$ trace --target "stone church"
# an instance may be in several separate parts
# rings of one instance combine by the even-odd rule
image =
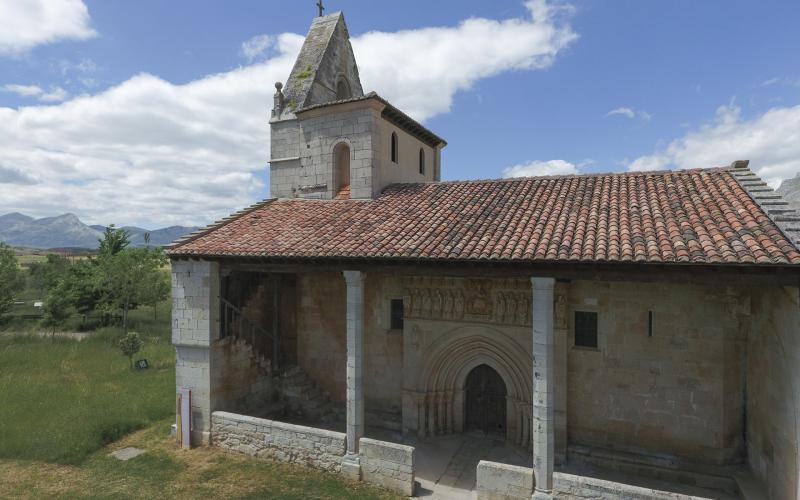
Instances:
[[[800,217],[741,160],[724,167],[676,171],[620,173],[441,182],[443,139],[374,92],[364,93],[344,17],[339,13],[316,17],[288,80],[277,84],[271,116],[270,197],[171,245],[174,330],[178,389],[191,391],[192,443],[305,464],[403,492],[440,498],[476,495],[480,498],[798,498],[800,375]],[[511,451],[499,458],[492,454],[497,447]]]

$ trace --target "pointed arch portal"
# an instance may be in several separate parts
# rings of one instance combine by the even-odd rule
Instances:
[[[532,404],[533,384],[532,369],[533,361],[530,347],[525,348],[504,333],[488,326],[465,326],[442,334],[426,351],[423,367],[416,376],[416,426],[419,437],[462,432],[471,428],[486,426],[487,432],[504,434],[507,439],[526,448],[531,447]],[[491,405],[491,415],[471,412],[483,403]]]
[[[484,433],[505,436],[506,430],[506,397],[507,393],[505,384],[499,374],[488,365],[483,364],[472,369],[467,377],[465,387],[465,399],[464,426],[467,431],[476,430]]]

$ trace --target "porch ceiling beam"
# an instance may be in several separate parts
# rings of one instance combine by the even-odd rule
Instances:
[[[401,273],[411,275],[417,274],[453,277],[513,277],[526,278],[532,274],[551,276],[561,281],[566,280],[618,281],[639,282],[753,287],[800,286],[800,270],[777,267],[678,265],[632,264],[540,264],[533,266],[487,265],[483,266],[455,265],[444,262],[422,265],[418,263],[395,263],[397,264],[330,261],[258,261],[254,259],[232,259],[218,259],[224,272],[301,273],[340,272],[347,270],[356,270],[380,273]]]

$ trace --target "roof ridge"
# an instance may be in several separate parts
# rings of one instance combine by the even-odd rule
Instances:
[[[501,178],[470,179],[439,181],[434,181],[411,183],[397,183],[387,186],[385,190],[393,187],[464,184],[511,182],[519,182],[534,179],[553,179],[576,178],[604,177],[613,176],[642,176],[665,175],[669,174],[674,175],[682,175],[695,174],[699,172],[709,172],[720,173],[729,171],[729,167],[704,167],[704,168],[646,171],[607,172],[593,173],[562,174],[533,176],[525,176]]]

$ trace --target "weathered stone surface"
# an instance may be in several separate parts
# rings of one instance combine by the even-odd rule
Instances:
[[[721,463],[741,460],[743,453],[744,384],[742,374],[749,309],[744,290],[684,284],[574,281],[570,284],[567,305],[570,324],[567,387],[567,418],[570,443],[640,453],[644,452],[691,462]],[[574,348],[574,311],[593,311],[598,313],[598,349]],[[648,311],[653,311],[652,337],[648,333]]]
[[[353,53],[346,24],[342,13],[338,12],[315,18],[289,78],[286,83],[286,100],[290,110],[337,100],[337,88],[343,80],[351,95],[342,97],[357,97],[363,95],[358,69]]]
[[[298,463],[324,470],[335,472],[341,472],[342,458],[346,450],[346,435],[341,433],[252,417],[224,412],[214,412],[212,416],[212,444],[217,447],[257,457],[268,457],[285,462]]]
[[[482,460],[478,463],[476,488],[478,499],[483,500],[496,500],[519,499],[530,500],[534,485],[533,471],[531,468],[515,466]]]
[[[800,318],[800,291],[796,286],[767,290],[760,290],[754,293],[752,324],[748,339],[747,374],[747,457],[751,468],[760,481],[767,485],[770,499],[798,498],[798,433],[797,410],[800,405]]]
[[[365,438],[360,439],[360,458],[362,479],[366,482],[384,487],[408,496],[413,495],[415,473],[413,462],[414,447]]]
[[[640,487],[584,476],[580,476],[563,473],[555,473],[554,477],[555,489],[553,498],[566,500],[585,499],[599,499],[640,500],[690,500],[696,498],[684,494],[662,491],[644,487]]]
[[[127,461],[146,453],[146,450],[138,448],[132,447],[127,447],[122,449],[114,451],[110,455],[118,460],[123,461]]]

